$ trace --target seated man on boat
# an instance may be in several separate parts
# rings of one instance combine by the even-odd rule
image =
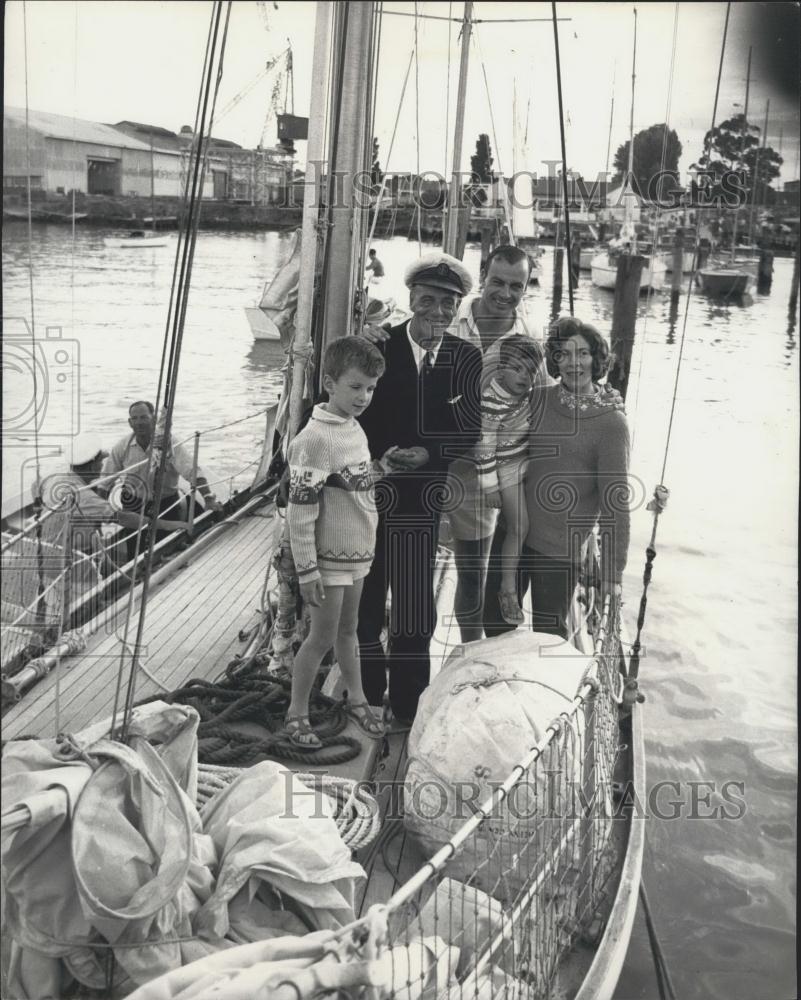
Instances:
[[[384,266],[378,257],[375,249],[370,249],[368,253],[369,261],[365,267],[365,272],[372,272],[369,278],[369,283],[373,284],[380,283],[375,280],[385,277],[385,271]]]
[[[472,448],[478,440],[481,351],[447,331],[473,281],[461,261],[437,251],[422,257],[406,270],[405,282],[410,291],[411,318],[376,337],[386,362],[386,371],[376,389],[372,404],[359,419],[367,435],[372,456],[379,459],[391,445],[399,445],[408,460],[407,471],[392,472],[379,486],[379,517],[375,558],[362,592],[358,629],[364,690],[370,705],[381,706],[389,674],[389,701],[394,717],[409,721],[415,716],[419,696],[428,684],[430,672],[429,648],[436,622],[434,575],[440,518],[448,499],[447,470],[451,458]],[[387,589],[393,592],[387,656],[379,639],[385,623]]]
[[[156,427],[155,410],[152,402],[141,400],[130,405],[128,422],[132,433],[118,440],[113,446],[103,466],[104,477],[124,473],[120,501],[123,510],[139,512],[152,499],[154,484],[150,466],[150,450]],[[184,516],[184,502],[178,492],[179,475],[191,483],[193,472],[193,457],[183,445],[169,442],[158,515],[159,521],[182,521]],[[208,509],[217,511],[223,508],[210,489],[204,472],[199,465],[195,471],[195,481]],[[127,539],[129,561],[136,552],[136,535]],[[110,494],[113,484],[108,480],[97,492],[106,497]],[[166,533],[162,528],[157,535],[158,541]]]

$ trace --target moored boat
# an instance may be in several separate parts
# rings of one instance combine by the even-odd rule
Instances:
[[[167,246],[170,242],[170,236],[166,234],[158,234],[154,231],[138,230],[133,230],[128,234],[121,237],[104,237],[104,243],[108,248],[125,249],[148,249]]]
[[[614,291],[616,285],[617,265],[620,254],[613,251],[607,251],[595,255],[591,261],[592,282],[597,287]],[[663,289],[666,271],[665,263],[656,255],[646,255],[640,281],[640,293],[645,292],[651,289],[657,291]]]
[[[730,297],[741,296],[747,293],[753,285],[754,277],[749,269],[732,265],[718,267],[714,266],[701,268],[696,273],[696,279],[699,286],[704,293],[714,297]]]

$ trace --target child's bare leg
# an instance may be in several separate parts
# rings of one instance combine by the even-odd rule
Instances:
[[[506,527],[506,533],[501,550],[501,590],[508,593],[516,593],[516,575],[524,540],[528,532],[528,519],[522,483],[515,483],[501,489],[502,510]]]
[[[342,588],[343,592],[342,606],[334,646],[335,653],[349,701],[362,704],[366,699],[363,691],[357,634],[358,615],[363,585],[363,580],[358,580],[350,586]]]
[[[325,586],[325,599],[319,607],[310,606],[311,627],[308,634],[295,656],[292,673],[292,689],[287,716],[307,716],[309,711],[309,697],[319,668],[324,656],[335,644],[345,588],[341,586]]]
[[[363,584],[363,580],[358,580],[351,586],[344,588],[344,596],[335,645],[335,651],[345,687],[347,691],[351,715],[366,734],[376,738],[383,736],[385,731],[383,723],[375,717],[363,691],[357,634],[358,616]]]

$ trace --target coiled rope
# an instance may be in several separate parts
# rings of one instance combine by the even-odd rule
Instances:
[[[333,806],[333,818],[345,845],[353,852],[365,847],[374,841],[382,827],[378,803],[361,782],[337,776],[307,773],[295,773],[294,777],[301,781],[307,787],[326,796]],[[198,767],[198,788],[196,800],[200,809],[244,773],[244,769],[200,763]]]
[[[158,694],[138,702],[142,705],[157,700],[189,706],[197,711],[201,719],[198,731],[198,760],[205,764],[246,767],[266,758],[302,762],[317,766],[345,763],[357,757],[361,751],[360,740],[342,733],[348,723],[344,701],[333,699],[314,689],[310,699],[310,722],[323,745],[319,750],[298,749],[283,730],[291,693],[291,678],[274,674],[266,675],[255,673],[259,668],[256,662],[252,667],[214,683],[196,677],[172,692]],[[269,732],[267,736],[254,736],[233,726],[242,722],[255,723]],[[238,670],[241,665],[239,661],[234,661]]]

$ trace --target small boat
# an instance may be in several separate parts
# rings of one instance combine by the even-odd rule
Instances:
[[[104,237],[104,244],[110,248],[117,248],[130,249],[162,247],[168,245],[170,238],[168,234],[157,234],[153,231],[133,230],[128,234],[122,237]]]
[[[593,260],[599,253],[599,246],[591,246],[589,247],[583,247],[580,252],[580,259],[579,266],[580,270],[591,270]]]
[[[617,264],[620,254],[610,250],[595,255],[591,260],[592,283],[598,287],[609,290],[615,290],[617,271]],[[656,255],[646,255],[640,282],[640,293],[645,292],[651,289],[657,291],[663,289],[666,271],[665,261]]]
[[[697,273],[696,280],[702,291],[708,295],[721,298],[738,297],[747,293],[753,284],[753,275],[749,269],[735,265],[728,266],[711,266],[700,269]]]

